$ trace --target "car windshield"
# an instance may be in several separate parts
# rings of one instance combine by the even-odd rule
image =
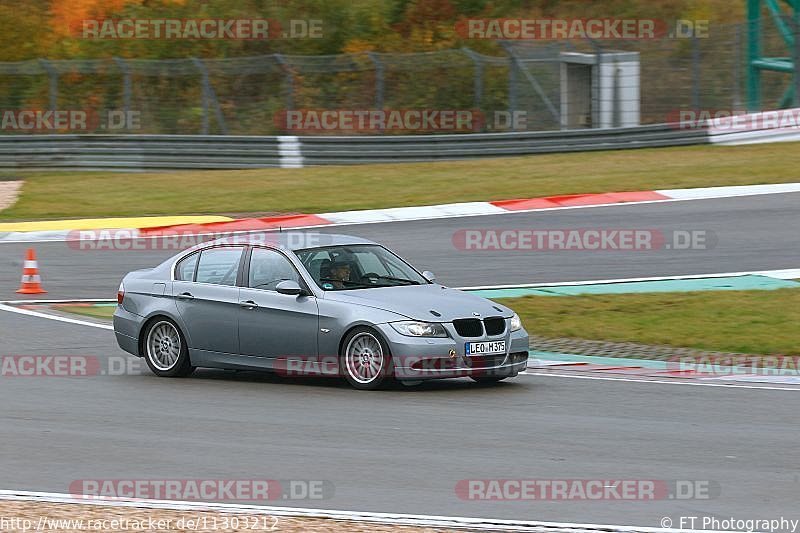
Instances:
[[[429,283],[422,275],[400,258],[379,245],[343,245],[299,250],[295,252],[318,286],[326,291],[345,290],[408,285],[417,285]]]

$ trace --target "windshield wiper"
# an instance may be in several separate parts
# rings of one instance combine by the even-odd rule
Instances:
[[[415,285],[420,285],[420,282],[409,279],[378,275],[380,276],[370,276],[371,278],[382,279],[393,281],[401,283],[408,285],[412,284]]]
[[[374,287],[374,285],[362,283],[363,282],[358,282],[346,280],[342,280],[331,278],[320,278],[320,282],[336,282],[341,283],[349,287],[345,288],[352,288],[349,286],[354,286],[363,288],[367,288]],[[345,290],[343,289],[333,289],[336,290]]]

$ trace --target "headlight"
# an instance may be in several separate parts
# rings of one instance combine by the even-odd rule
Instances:
[[[419,337],[448,337],[446,331],[442,325],[437,323],[430,323],[414,321],[392,322],[390,325],[399,333],[406,336]]]
[[[510,331],[516,331],[522,329],[522,325],[520,317],[515,313],[512,317],[511,320],[510,327]]]

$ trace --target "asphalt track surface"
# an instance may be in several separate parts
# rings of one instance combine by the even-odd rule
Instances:
[[[332,227],[319,231],[354,234],[383,243],[420,268],[435,271],[440,282],[454,286],[494,285],[660,276],[797,268],[800,264],[800,193],[734,198],[559,210],[541,212]],[[120,279],[130,270],[154,266],[174,254],[175,250],[80,250],[63,242],[27,244],[0,244],[0,300],[16,299],[25,251],[30,245],[36,249],[47,298],[114,298]],[[712,249],[635,251],[460,251],[453,245],[453,234],[464,229],[574,229],[578,228],[656,230],[668,235],[676,230],[706,231],[715,236],[716,242]]]
[[[275,504],[352,510],[659,526],[661,516],[777,517],[797,512],[798,400],[793,391],[734,389],[523,376],[497,387],[480,387],[467,380],[444,381],[410,389],[361,394],[335,381],[276,378],[265,374],[204,371],[188,379],[159,379],[145,370],[128,375],[85,377],[3,377],[0,392],[3,466],[0,487],[68,493],[71,481],[86,479],[268,479],[329,480],[335,487],[334,497],[323,501],[280,501]],[[456,496],[455,485],[461,479],[582,479],[709,480],[720,484],[721,496],[711,500],[495,502],[463,501]],[[122,356],[109,331],[3,312],[0,329],[5,353]]]
[[[274,504],[349,510],[658,526],[662,517],[714,515],[720,518],[797,518],[799,449],[797,445],[800,400],[795,392],[525,376],[496,387],[480,387],[465,379],[431,383],[415,388],[361,394],[333,380],[281,379],[266,374],[202,371],[186,380],[158,379],[143,369],[121,375],[86,377],[0,377],[0,488],[68,493],[70,482],[83,479],[268,479],[329,480],[335,487],[334,497],[321,501],[279,501]],[[435,270],[443,281],[461,285],[680,274],[797,267],[800,257],[800,237],[796,232],[800,194],[686,202],[340,228],[387,244],[421,267]],[[720,239],[714,250],[690,252],[581,253],[558,254],[494,252],[476,260],[480,253],[455,251],[449,241],[454,230],[465,228],[532,227],[601,227],[709,229]],[[560,479],[708,480],[720,484],[721,495],[709,500],[477,502],[461,500],[454,491],[459,479]],[[78,252],[54,243],[37,246],[49,297],[109,297],[125,270],[154,264],[165,252]],[[0,311],[1,355],[90,355],[102,360],[124,356],[109,331]],[[2,299],[13,298],[19,274],[3,267]],[[0,245],[3,264],[11,264],[26,245]]]

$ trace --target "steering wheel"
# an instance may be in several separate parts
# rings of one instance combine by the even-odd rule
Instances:
[[[367,272],[369,273],[365,273],[360,276],[360,279],[380,279],[382,276],[374,272]]]

